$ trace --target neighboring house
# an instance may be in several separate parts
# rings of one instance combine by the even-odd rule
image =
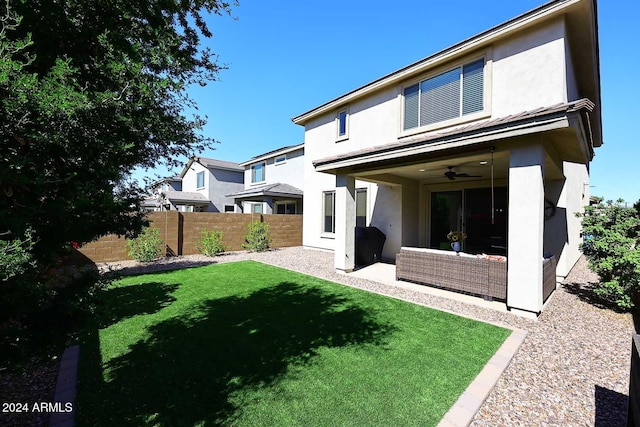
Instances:
[[[144,199],[141,204],[142,208],[149,211],[160,211],[167,210],[169,206],[163,206],[163,201],[166,201],[161,194],[172,191],[182,191],[182,179],[178,176],[173,177],[165,177],[153,183],[151,196]],[[173,210],[175,210],[174,206]]]
[[[236,212],[234,201],[225,194],[243,189],[244,169],[236,163],[196,156],[190,158],[180,174],[182,185],[181,191],[168,191],[164,192],[165,205],[173,210],[188,212]]]
[[[464,252],[506,254],[508,262],[506,306],[510,309],[529,316],[544,309],[542,257],[553,254],[558,259],[557,276],[565,277],[580,256],[581,222],[575,215],[589,203],[589,164],[602,141],[597,14],[595,0],[555,0],[325,103],[291,120],[305,128],[303,245],[335,251],[335,269],[348,272],[354,268],[355,225],[375,225],[387,235],[382,257],[393,259],[402,246],[449,248],[446,234],[452,230],[466,231],[468,237],[463,248]]]
[[[256,156],[249,160],[240,164],[244,169],[244,190],[226,194],[235,200],[236,204],[246,213],[283,214],[302,214],[302,206],[304,179],[304,143],[293,146],[288,146]]]

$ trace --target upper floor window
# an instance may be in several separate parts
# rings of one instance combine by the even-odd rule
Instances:
[[[342,110],[338,111],[336,118],[337,128],[337,139],[339,140],[348,139],[348,130],[349,112],[347,108]]]
[[[282,154],[284,155],[278,156],[274,159],[274,164],[276,165],[280,164],[285,163],[287,159],[286,154]]]
[[[197,188],[203,188],[204,186],[204,171],[202,171],[197,173]]]
[[[252,183],[261,182],[265,181],[265,163],[261,163],[254,165],[251,167],[252,177]]]
[[[427,79],[408,87],[404,88],[404,121],[403,126],[404,130],[420,127],[456,118],[472,113],[483,111],[484,107],[484,70],[485,60],[481,59],[458,67]]]

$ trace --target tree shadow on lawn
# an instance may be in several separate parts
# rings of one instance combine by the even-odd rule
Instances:
[[[106,290],[101,293],[96,315],[94,320],[99,328],[105,328],[122,320],[138,315],[155,313],[169,305],[177,299],[171,294],[178,289],[179,284],[169,284],[157,282],[151,282],[136,285],[117,287]]]
[[[231,401],[232,394],[247,389],[269,386],[285,373],[289,366],[310,363],[320,347],[343,347],[355,345],[382,345],[394,328],[378,321],[371,314],[342,297],[315,287],[303,286],[296,283],[283,282],[275,286],[259,290],[247,296],[233,296],[204,302],[185,315],[163,321],[149,328],[150,338],[133,345],[128,353],[105,363],[109,378],[104,382],[99,364],[99,352],[91,356],[92,369],[87,370],[92,378],[87,378],[88,387],[80,394],[81,423],[88,425],[141,425],[145,423],[159,425],[215,425],[233,423],[237,409]],[[94,346],[99,345],[96,334],[92,341]]]

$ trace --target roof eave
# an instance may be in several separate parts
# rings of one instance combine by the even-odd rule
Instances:
[[[438,139],[416,143],[405,146],[397,146],[357,156],[337,160],[317,161],[313,163],[317,172],[335,173],[342,169],[346,169],[366,163],[373,163],[433,152],[452,149],[509,138],[521,136],[558,129],[567,128],[570,124],[566,113],[543,118],[538,118],[524,123],[514,124],[507,126],[497,126],[493,128],[486,128],[475,132],[458,135],[446,136]]]
[[[259,155],[253,158],[239,164],[239,166],[245,167],[246,166],[275,157],[284,154],[299,150],[304,148],[304,143],[303,143],[293,146],[274,152],[272,152],[266,155]]]
[[[394,84],[402,80],[423,72],[428,69],[434,67],[438,64],[449,60],[453,57],[462,55],[470,51],[492,43],[510,33],[536,24],[552,15],[559,15],[574,4],[584,0],[555,0],[547,3],[478,34],[447,48],[382,77],[291,119],[295,124],[302,125],[316,116],[330,111],[342,105],[373,92]]]

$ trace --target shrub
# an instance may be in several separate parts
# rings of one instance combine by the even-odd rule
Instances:
[[[27,270],[35,268],[35,261],[32,254],[32,249],[35,244],[32,231],[28,229],[23,239],[4,240],[0,240],[0,282],[8,280],[13,277],[25,274]]]
[[[197,250],[201,253],[207,256],[213,257],[218,255],[222,253],[226,250],[222,242],[223,233],[218,231],[212,230],[209,232],[203,229],[200,234],[200,238],[195,244]]]
[[[594,290],[595,294],[623,309],[640,306],[640,215],[636,209],[624,207],[622,200],[618,200],[616,204],[609,200],[605,205],[601,201],[593,206],[586,207],[583,215],[577,215],[582,217],[582,223],[585,241],[580,247],[587,258],[591,269],[599,275],[600,281],[595,286]]]
[[[246,244],[242,244],[242,247],[251,252],[263,252],[267,250],[272,240],[268,238],[268,232],[269,228],[268,224],[263,223],[259,221],[255,221],[248,225],[248,233],[245,237]]]
[[[129,256],[138,261],[143,262],[150,262],[162,258],[164,246],[163,240],[159,236],[159,232],[157,228],[150,228],[146,227],[138,237],[132,240],[127,240],[127,245],[129,249]]]

